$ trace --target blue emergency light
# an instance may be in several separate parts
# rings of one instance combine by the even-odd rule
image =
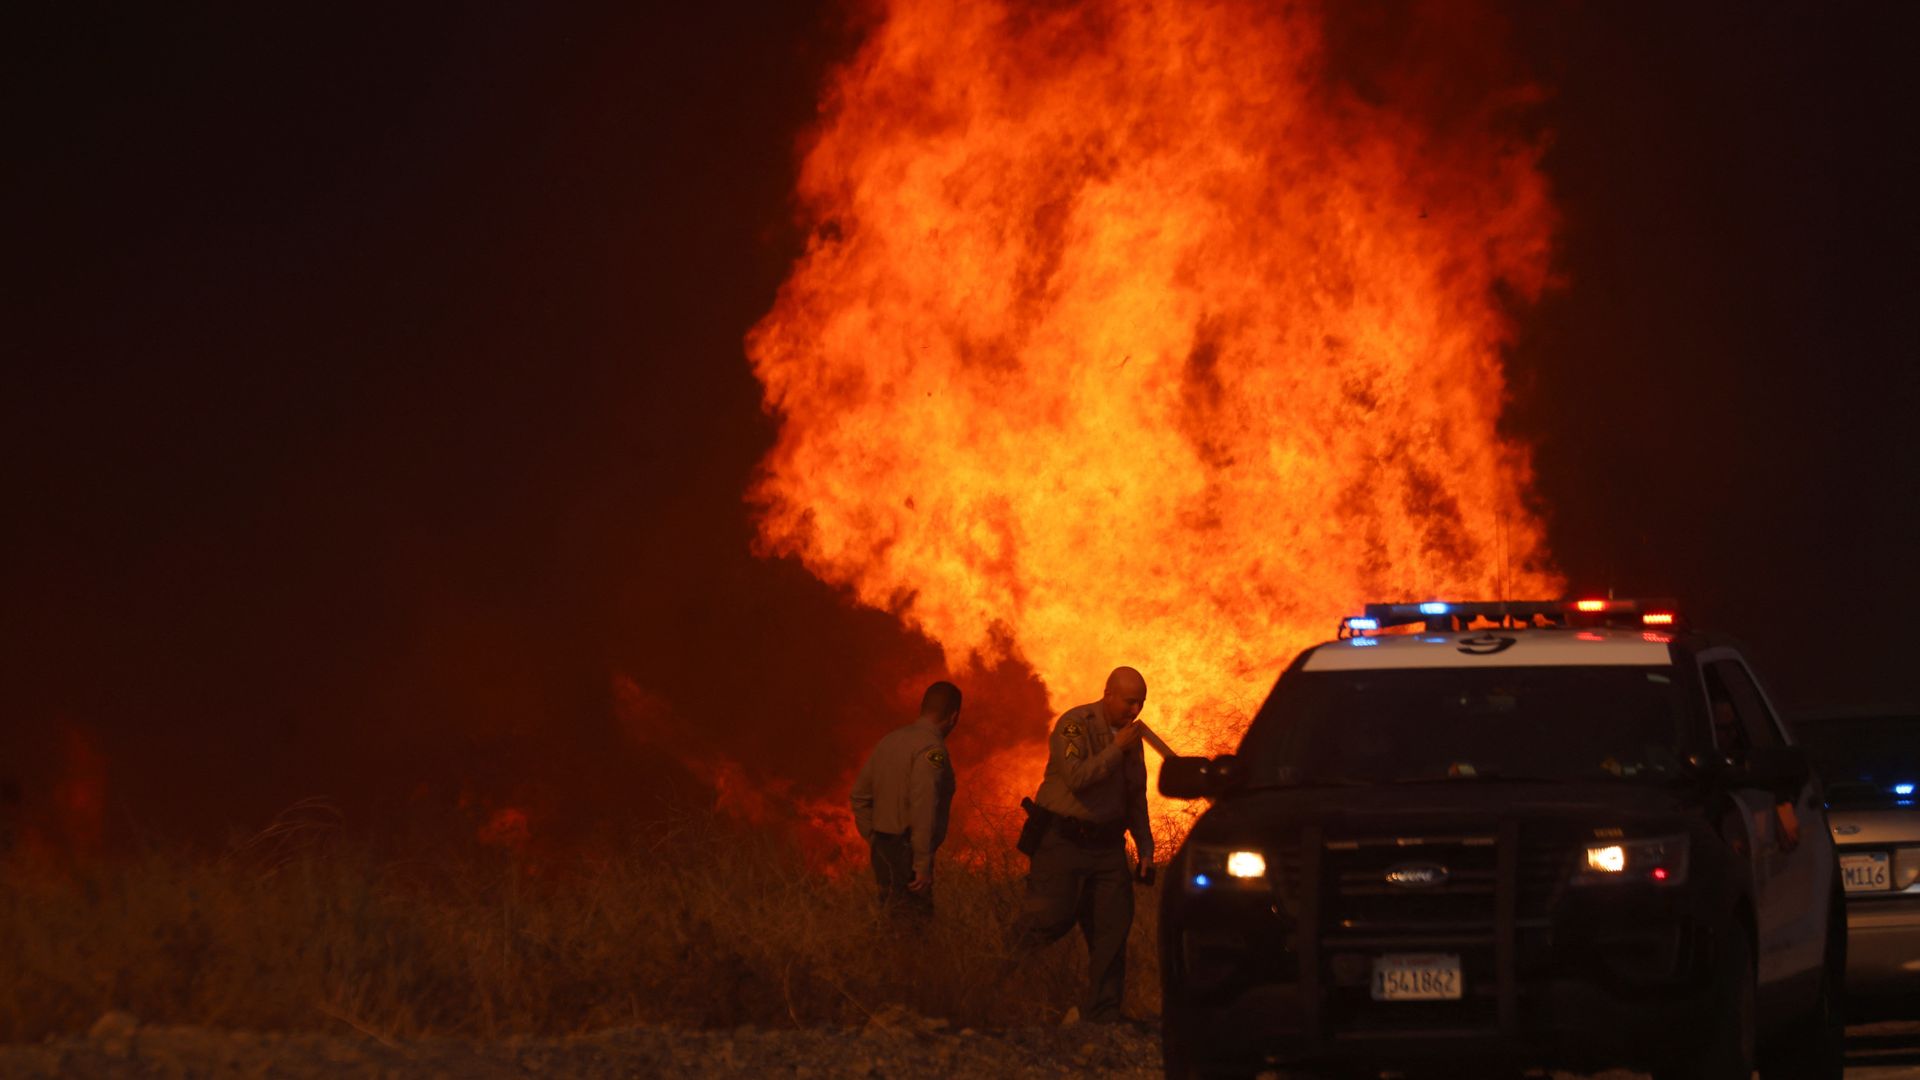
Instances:
[[[1346,639],[1419,623],[1429,633],[1463,632],[1471,629],[1493,627],[1513,629],[1540,628],[1678,628],[1682,625],[1677,602],[1669,598],[1645,599],[1608,597],[1553,600],[1497,601],[1428,601],[1405,603],[1373,603],[1365,605],[1363,614],[1341,619],[1338,636]]]

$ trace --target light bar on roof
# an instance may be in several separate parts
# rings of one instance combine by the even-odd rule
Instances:
[[[1432,600],[1406,603],[1373,603],[1365,605],[1364,614],[1341,621],[1341,636],[1382,631],[1395,627],[1423,624],[1429,632],[1446,632],[1484,625],[1524,628],[1529,626],[1640,627],[1645,626],[1674,627],[1680,624],[1677,602],[1669,598],[1651,599],[1585,598],[1562,600],[1487,601]]]

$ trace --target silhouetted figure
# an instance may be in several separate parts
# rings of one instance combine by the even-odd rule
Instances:
[[[932,915],[933,857],[946,837],[951,800],[957,783],[944,740],[958,723],[962,692],[949,681],[934,682],[924,693],[918,718],[879,740],[861,771],[852,790],[851,803],[858,832],[869,843],[872,866],[883,906],[891,913],[924,919]]]

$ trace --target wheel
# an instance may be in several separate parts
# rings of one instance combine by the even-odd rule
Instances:
[[[1759,1070],[1762,1080],[1842,1080],[1845,1071],[1844,1062],[1845,1019],[1843,1005],[1845,930],[1843,900],[1836,896],[1833,901],[1838,916],[1837,925],[1829,930],[1828,945],[1815,1001],[1806,1014],[1780,1033],[1775,1043],[1761,1059]]]
[[[1823,970],[1817,1001],[1806,1016],[1793,1023],[1789,1031],[1781,1032],[1779,1048],[1771,1051],[1761,1059],[1759,1070],[1761,1080],[1842,1080],[1844,1073],[1844,1020],[1831,971]]]
[[[1199,1067],[1174,1058],[1164,1058],[1165,1080],[1223,1080],[1249,1078],[1258,1075],[1253,1068],[1241,1069],[1232,1069],[1213,1066]],[[1291,1079],[1293,1074],[1283,1074]]]
[[[1162,1030],[1162,1052],[1165,1080],[1224,1080],[1229,1077],[1252,1077],[1257,1073],[1253,1067],[1237,1070],[1210,1063],[1203,1065],[1195,1063],[1186,1049],[1180,1026],[1170,1009],[1163,1017]]]
[[[1653,1070],[1654,1080],[1751,1080],[1755,1061],[1755,967],[1750,938],[1743,924],[1733,923],[1716,944],[1714,997],[1704,1021],[1701,1040],[1695,1045],[1677,1050],[1674,1056]]]

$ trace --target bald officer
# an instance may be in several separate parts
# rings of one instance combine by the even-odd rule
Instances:
[[[944,740],[957,724],[961,708],[961,691],[951,682],[939,681],[926,688],[917,720],[885,735],[868,758],[853,787],[851,803],[858,832],[870,844],[871,860],[883,907],[896,914],[930,918],[932,911],[933,856],[945,838],[956,780]]]
[[[1148,818],[1145,763],[1138,720],[1146,697],[1146,682],[1136,669],[1119,666],[1108,676],[1102,700],[1071,709],[1059,717],[1053,728],[1045,774],[1034,801],[1054,818],[1032,856],[1024,909],[1012,932],[1016,949],[1032,950],[1056,941],[1078,924],[1089,949],[1089,987],[1081,1016],[1092,1022],[1120,1021],[1126,949],[1133,913],[1132,881],[1152,866],[1153,841]],[[1129,873],[1124,837],[1132,834],[1139,870]]]

